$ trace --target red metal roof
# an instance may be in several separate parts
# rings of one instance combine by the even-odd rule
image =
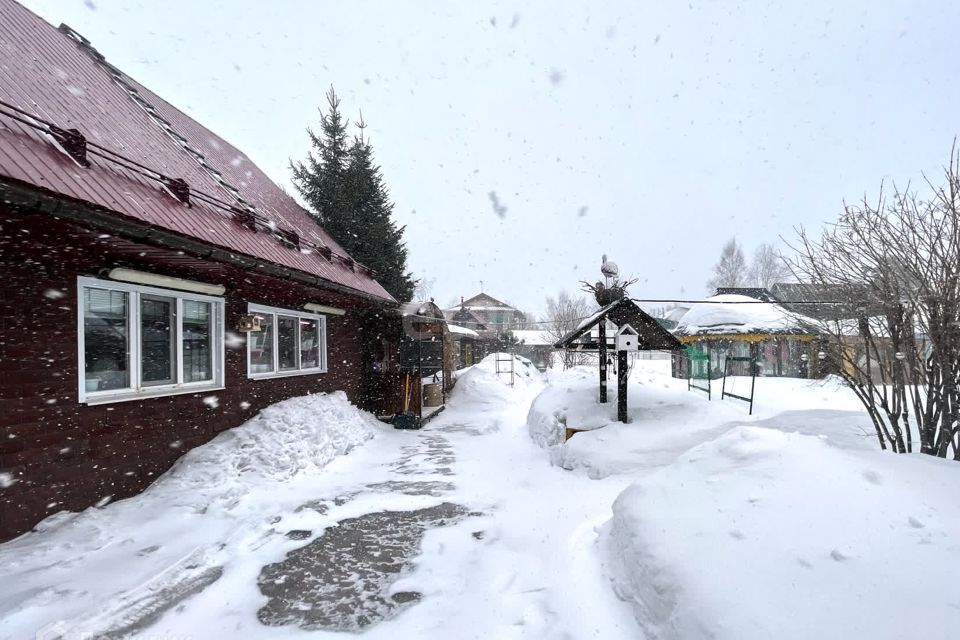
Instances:
[[[367,270],[353,263],[344,250],[294,201],[240,151],[126,75],[113,76],[113,67],[94,58],[97,53],[11,0],[0,0],[0,100],[64,129],[76,128],[87,139],[168,177],[184,179],[192,191],[204,193],[242,209],[224,183],[237,189],[241,197],[278,228],[295,232],[309,246],[327,247],[333,254],[330,258],[321,252],[288,247],[267,231],[256,232],[238,223],[230,212],[191,197],[192,207],[188,207],[163,190],[155,180],[89,154],[90,167],[81,167],[38,130],[0,114],[0,175],[25,182],[203,242],[309,274],[375,297],[394,300]],[[168,121],[171,129],[204,157],[207,169],[165,130],[158,118]],[[149,114],[143,104],[151,105],[156,116]]]

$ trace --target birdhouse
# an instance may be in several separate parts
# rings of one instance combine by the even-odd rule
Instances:
[[[617,351],[639,351],[639,333],[628,324],[625,325],[617,332],[615,342]]]

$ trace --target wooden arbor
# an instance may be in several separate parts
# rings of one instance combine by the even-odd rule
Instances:
[[[630,299],[624,297],[605,306],[591,316],[585,319],[572,331],[555,343],[554,348],[588,352],[599,352],[599,378],[600,384],[599,399],[601,403],[607,403],[607,352],[611,347],[617,351],[618,363],[618,421],[628,422],[627,409],[627,353],[632,350],[643,351],[661,350],[678,351],[684,346],[668,331]],[[616,336],[607,336],[607,322],[617,327]],[[590,330],[598,327],[598,333],[595,337]]]

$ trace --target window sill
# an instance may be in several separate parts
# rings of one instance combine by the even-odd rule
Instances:
[[[148,399],[171,396],[201,393],[223,390],[225,386],[219,383],[210,383],[208,384],[200,384],[182,385],[178,387],[152,388],[145,388],[141,390],[122,390],[102,395],[87,395],[78,402],[87,405],[99,405]]]
[[[248,374],[248,379],[257,380],[281,378],[301,376],[321,374],[327,373],[327,369],[316,368],[314,369],[299,370],[264,373],[256,373]]]

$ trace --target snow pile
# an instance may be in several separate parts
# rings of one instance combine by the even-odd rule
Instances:
[[[502,405],[519,402],[528,394],[538,390],[543,386],[544,376],[529,359],[520,356],[503,353],[488,355],[475,365],[459,372],[457,376],[457,381],[451,395],[451,402],[456,405],[464,403]],[[511,375],[511,358],[513,362],[513,374]]]
[[[338,391],[330,394],[318,394],[292,398],[267,407],[256,416],[239,427],[223,432],[210,442],[187,453],[176,464],[158,483],[177,483],[181,485],[215,486],[236,480],[259,482],[265,480],[284,481],[304,472],[318,471],[337,456],[346,454],[354,447],[375,435],[378,422],[373,416],[361,411],[349,402],[344,392]]]
[[[616,418],[609,415],[609,406],[603,407],[598,403],[597,376],[596,366],[580,366],[551,374],[549,384],[533,402],[528,413],[527,424],[531,437],[540,447],[550,447],[564,443],[565,429],[568,424],[572,428],[587,430],[604,426]]]
[[[688,391],[686,382],[670,377],[670,362],[662,360],[636,360],[630,375],[628,387],[628,425],[617,421],[617,389],[615,379],[608,380],[608,403],[599,404],[597,365],[577,367],[552,375],[548,386],[533,402],[527,417],[527,426],[531,438],[542,447],[549,448],[553,464],[569,469],[583,468],[593,478],[625,473],[642,472],[670,463],[685,450],[728,429],[730,421],[746,418],[746,406],[732,402],[708,402],[702,393]],[[564,442],[566,427],[578,431],[569,441]],[[758,390],[758,398],[765,398]]]
[[[704,335],[761,333],[802,334],[812,333],[810,327],[816,325],[815,321],[788,311],[776,304],[763,302],[747,296],[732,294],[724,294],[706,298],[703,302],[695,304],[680,318],[674,331],[675,335]]]
[[[244,424],[185,454],[170,470],[139,495],[106,505],[108,499],[80,513],[61,512],[44,519],[33,531],[0,546],[0,563],[8,580],[0,591],[0,639],[32,637],[58,620],[67,621],[55,637],[115,637],[104,630],[123,624],[126,617],[150,616],[151,609],[182,598],[223,575],[225,566],[242,561],[255,565],[273,561],[269,547],[258,555],[257,550],[274,535],[280,513],[292,513],[297,506],[317,497],[317,483],[329,474],[314,472],[386,428],[372,417],[352,406],[342,392],[292,398],[270,406]]]
[[[960,503],[943,499],[957,486],[957,463],[919,455],[897,456],[876,450],[861,440],[854,442],[754,426],[739,426],[687,452],[669,466],[635,483],[616,499],[613,518],[604,531],[609,568],[618,594],[634,605],[636,617],[650,637],[735,639],[770,638],[954,638],[960,618],[960,581],[948,558],[955,556],[960,525]]]

